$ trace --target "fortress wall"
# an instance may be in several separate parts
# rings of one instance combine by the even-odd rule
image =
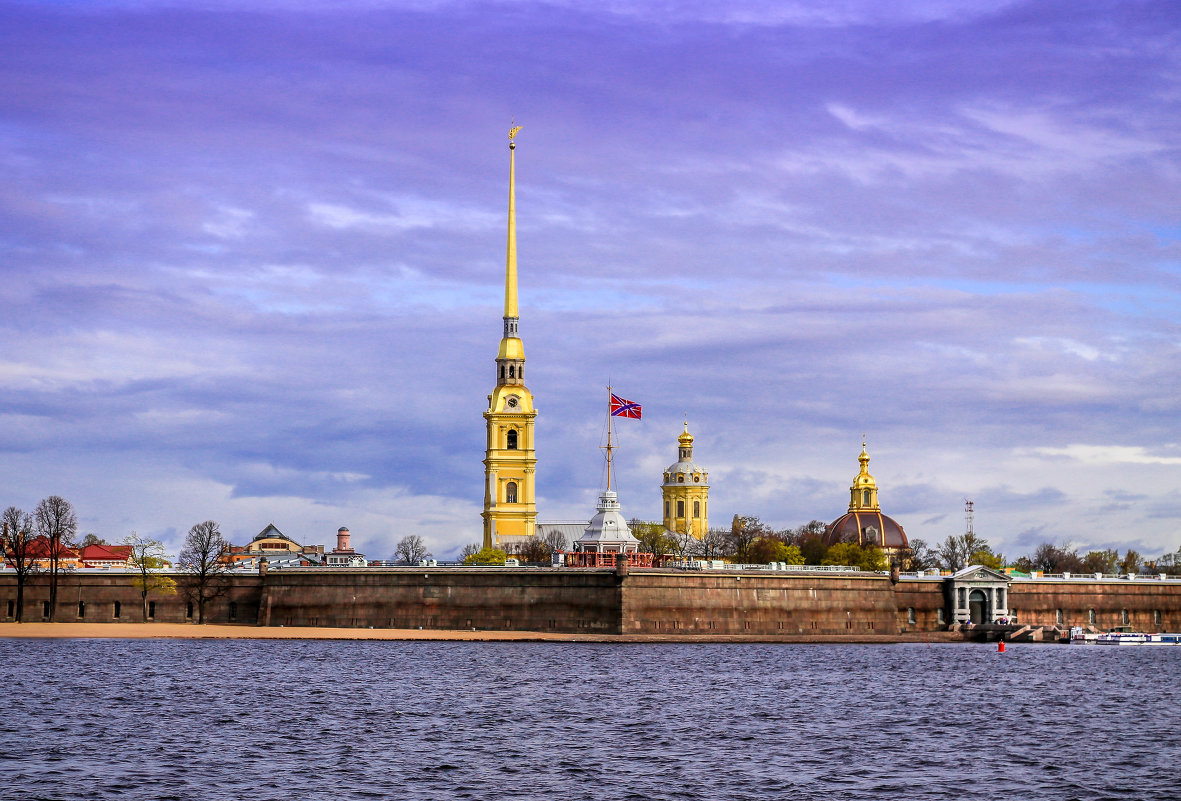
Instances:
[[[624,578],[607,569],[439,568],[327,569],[278,570],[261,577],[256,574],[235,574],[225,595],[211,601],[206,611],[207,622],[299,626],[515,630],[580,633],[785,634],[885,634],[941,630],[938,615],[945,603],[943,582],[903,578],[894,584],[883,574],[801,574],[797,573],[633,570]],[[1133,629],[1181,631],[1181,581],[1135,580],[1015,581],[1010,584],[1009,604],[1023,624],[1054,625],[1060,608],[1066,625],[1087,625],[1089,610],[1095,609],[1097,629],[1121,626],[1125,608]],[[57,621],[78,621],[78,601],[84,601],[86,622],[114,622],[114,601],[121,602],[120,623],[142,620],[139,594],[129,574],[88,572],[63,574],[59,585]],[[158,622],[187,622],[186,597],[152,592]],[[42,621],[42,604],[48,597],[47,578],[39,575],[25,589],[25,621]],[[7,619],[7,601],[15,601],[15,575],[0,572],[0,619]]]
[[[87,572],[65,572],[59,576],[55,621],[63,622],[143,622],[141,593],[132,585],[133,575],[126,573]],[[262,582],[258,575],[236,575],[223,595],[206,603],[206,621],[213,623],[254,623],[257,618]],[[154,591],[149,593],[148,600],[155,603],[155,622],[189,623],[187,599],[179,589],[177,593],[169,595]],[[49,599],[48,575],[33,576],[24,588],[24,621],[43,621],[43,606]],[[16,578],[11,572],[0,574],[0,619],[9,620],[8,605],[16,600]],[[114,618],[115,602],[120,604],[120,618]],[[194,604],[192,620],[198,617]],[[85,604],[84,610],[79,609],[80,602]]]
[[[597,571],[496,568],[402,568],[379,570],[329,570],[319,569],[274,571],[267,576],[260,620],[264,625],[447,629],[478,629],[597,633],[617,633],[620,629],[619,583],[612,571]]]
[[[1095,611],[1095,627],[1102,631],[1126,624],[1138,631],[1181,631],[1181,582],[1139,578],[1134,580],[1076,580],[1016,581],[1010,584],[1008,606],[1016,611],[1019,622],[1040,625],[1056,625],[1058,609],[1063,613],[1063,626],[1088,626],[1090,609]],[[1127,624],[1123,622],[1123,610],[1128,612]]]
[[[944,611],[944,622],[940,622],[940,611],[946,608],[946,599],[943,580],[909,579],[904,577],[894,586],[894,595],[897,608],[897,619],[900,632],[913,632],[936,631],[943,629],[950,620],[949,612]],[[911,622],[910,610],[914,610],[914,623]]]
[[[891,582],[886,575],[778,574],[749,571],[688,573],[638,570],[628,574],[623,587],[622,633],[739,634],[893,634],[899,631],[897,611]]]

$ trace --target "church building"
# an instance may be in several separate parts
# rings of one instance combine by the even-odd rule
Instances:
[[[678,461],[666,468],[662,488],[663,510],[663,525],[666,530],[677,533],[687,533],[699,540],[703,538],[708,530],[708,472],[693,462],[693,436],[688,430],[686,420],[683,433],[678,437]]]
[[[515,216],[515,137],[521,128],[513,127],[509,134],[510,164],[507,243],[503,331],[496,360],[496,384],[484,413],[486,424],[485,488],[483,511],[483,546],[502,548],[536,535],[534,420],[537,414],[531,393],[524,383],[525,354],[519,334],[519,315],[517,293],[517,258]]]
[[[828,546],[841,542],[852,542],[862,546],[870,544],[880,547],[888,558],[909,546],[906,535],[901,525],[881,512],[878,500],[878,490],[875,479],[867,470],[870,458],[863,440],[863,447],[859,456],[860,470],[850,487],[851,497],[848,511],[828,527],[824,540]]]

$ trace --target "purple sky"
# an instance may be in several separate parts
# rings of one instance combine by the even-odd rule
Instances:
[[[0,3],[0,504],[31,508],[41,496],[61,493],[77,506],[82,528],[116,541],[132,530],[162,538],[174,552],[190,525],[212,517],[238,543],[272,522],[299,541],[329,544],[341,524],[371,558],[388,557],[401,535],[422,534],[439,557],[480,538],[484,409],[501,328],[508,127],[517,119],[521,324],[537,406],[539,512],[542,519],[586,519],[600,487],[604,385],[644,404],[644,420],[622,423],[618,470],[625,514],[657,518],[662,467],[673,461],[683,413],[697,437],[696,460],[710,471],[712,524],[742,512],[782,528],[843,513],[864,431],[884,510],[928,543],[963,531],[962,499],[976,500],[976,531],[1013,558],[1043,541],[1161,554],[1181,547],[1181,6],[1173,2],[649,3],[89,2]]]

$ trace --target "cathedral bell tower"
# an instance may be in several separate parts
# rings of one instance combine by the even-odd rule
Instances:
[[[515,213],[515,137],[521,128],[515,125],[509,132],[510,165],[507,244],[503,331],[496,360],[496,384],[484,415],[487,431],[483,520],[483,547],[500,547],[536,533],[534,420],[537,414],[531,393],[524,383],[525,354],[519,334],[519,316],[517,294],[517,259]]]
[[[663,523],[665,529],[676,533],[689,534],[699,540],[708,532],[708,473],[693,461],[693,436],[688,430],[686,420],[683,432],[678,438],[678,461],[666,468],[662,485]]]

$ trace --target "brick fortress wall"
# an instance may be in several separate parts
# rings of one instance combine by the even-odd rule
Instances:
[[[206,611],[207,622],[295,626],[511,630],[596,633],[761,634],[889,634],[940,630],[939,612],[946,604],[943,581],[903,578],[895,584],[886,574],[778,574],[761,572],[634,570],[624,577],[609,569],[452,568],[336,569],[311,568],[272,571],[266,576],[235,574],[227,594],[212,601]],[[1055,625],[1062,609],[1063,626],[1086,625],[1094,609],[1097,629],[1126,625],[1138,630],[1181,630],[1181,582],[1139,579],[1098,581],[1015,581],[1010,585],[1009,604],[1023,624]],[[66,573],[59,583],[57,621],[115,622],[114,604],[120,602],[120,622],[141,621],[140,598],[128,574]],[[185,596],[152,594],[157,622],[191,621]],[[44,575],[25,588],[25,621],[39,621],[49,592]],[[0,573],[0,619],[10,619],[6,602],[15,601],[15,576]]]

